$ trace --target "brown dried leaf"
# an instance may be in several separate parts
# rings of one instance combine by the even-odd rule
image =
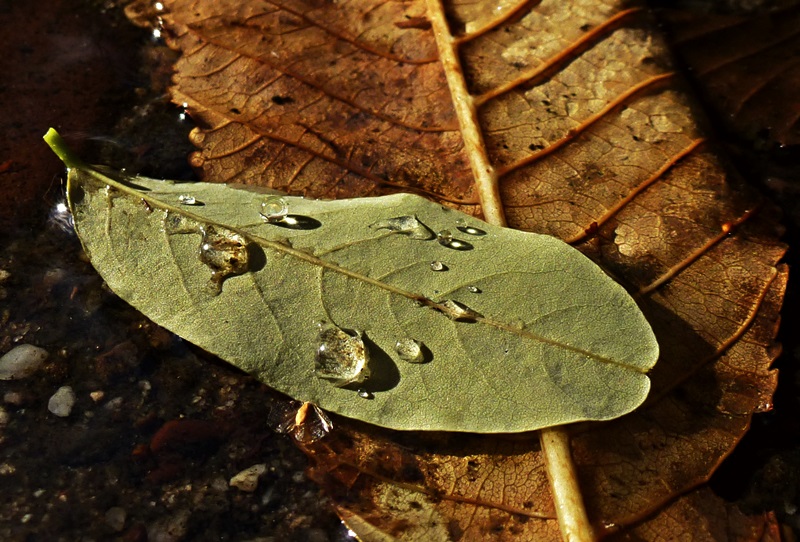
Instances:
[[[573,448],[590,517],[601,533],[653,540],[680,536],[684,517],[710,522],[707,530],[693,530],[699,539],[711,539],[720,528],[736,540],[757,539],[772,526],[770,517],[745,518],[701,487],[746,431],[753,412],[768,409],[777,376],[769,367],[779,350],[773,343],[787,272],[776,264],[783,254],[771,207],[725,171],[694,119],[693,106],[647,13],[624,2],[494,2],[448,3],[444,10],[450,31],[434,36],[442,14],[438,1],[385,2],[357,0],[340,5],[309,1],[255,2],[169,0],[162,17],[174,45],[184,53],[176,68],[174,100],[186,104],[200,126],[192,135],[200,150],[192,159],[206,180],[254,183],[320,198],[412,191],[497,222],[504,214],[510,226],[555,235],[574,243],[635,294],[658,335],[663,355],[652,375],[653,396],[642,409],[615,422],[574,427]],[[314,475],[337,499],[341,512],[367,540],[551,540],[559,536],[537,436],[486,439],[467,435],[394,434],[342,420],[330,438],[305,447],[315,463]],[[459,57],[446,55],[451,43]]]
[[[762,145],[792,146],[800,144],[800,14],[800,3],[777,11],[756,16],[724,15],[683,11],[666,11],[663,15],[669,26],[677,51],[702,86],[708,102],[723,122],[739,136]]]

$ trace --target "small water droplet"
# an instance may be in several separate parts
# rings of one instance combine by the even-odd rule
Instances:
[[[249,257],[246,238],[232,231],[218,229],[213,226],[206,226],[201,230],[202,236],[199,253],[199,259],[213,271],[209,284],[209,289],[213,295],[218,295],[221,291],[223,281],[229,276],[243,273],[247,271],[249,263]]]
[[[440,271],[446,271],[449,269],[448,268],[443,262],[439,261],[434,261],[429,264],[431,265],[430,266],[431,270],[439,272]]]
[[[439,244],[445,247],[456,250],[470,250],[474,248],[471,244],[465,241],[454,238],[450,230],[445,229],[438,232],[436,237]]]
[[[466,287],[467,290],[472,293],[481,293],[482,291],[481,289],[473,285],[471,285]]]
[[[265,222],[272,223],[281,222],[287,217],[289,209],[288,203],[285,198],[278,196],[269,196],[260,205],[260,215]]]
[[[764,413],[772,411],[774,406],[772,402],[770,401],[761,401],[757,406],[755,410],[756,413]]]
[[[374,395],[366,389],[360,388],[357,392],[359,396],[360,397],[366,399],[373,399]]]
[[[404,338],[397,341],[395,345],[395,349],[400,359],[412,363],[422,363],[424,360],[424,356],[421,342],[410,338]]]
[[[481,236],[486,235],[486,231],[473,227],[469,226],[462,229],[460,228],[458,229],[464,233],[475,236]]]
[[[433,232],[424,224],[418,220],[416,216],[408,215],[388,219],[374,223],[369,226],[372,229],[387,229],[393,232],[407,235],[409,238],[417,240],[429,240],[434,238]]]
[[[460,302],[450,299],[446,299],[435,307],[453,321],[474,321],[478,318],[482,318],[482,315]]]
[[[363,383],[369,376],[370,372],[368,366],[368,351],[360,332],[353,330],[344,330],[332,324],[323,326],[318,335],[314,374],[321,378],[331,381],[335,386],[340,387],[353,383]]]
[[[437,235],[437,240],[441,245],[448,246],[453,242],[453,236],[451,231],[446,229],[438,232]]]
[[[184,194],[178,196],[178,200],[182,205],[193,206],[198,205],[198,200],[193,196]]]

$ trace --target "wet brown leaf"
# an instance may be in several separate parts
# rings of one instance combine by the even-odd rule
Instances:
[[[497,222],[504,213],[508,226],[560,236],[584,251],[635,294],[657,333],[663,354],[652,375],[653,395],[641,410],[614,422],[573,427],[573,449],[590,517],[601,534],[630,539],[673,539],[690,531],[697,539],[761,539],[775,530],[771,515],[746,517],[703,486],[747,429],[753,412],[768,410],[777,375],[768,368],[780,349],[773,343],[786,277],[772,207],[725,170],[695,119],[692,103],[647,13],[625,2],[452,2],[443,7],[451,34],[434,35],[442,8],[437,1],[391,3],[363,0],[338,5],[314,1],[254,2],[170,0],[161,16],[174,45],[184,53],[176,68],[174,101],[185,104],[201,127],[192,134],[199,151],[192,160],[206,180],[254,183],[315,197],[339,197],[409,190]],[[554,540],[559,536],[537,437],[506,438],[392,433],[341,420],[331,436],[305,448],[314,461],[314,475],[337,499],[341,513],[367,540]],[[446,56],[451,43],[459,56]]]
[[[755,16],[710,14],[687,11],[666,11],[663,15],[668,24],[679,53],[703,88],[708,102],[727,126],[740,136],[761,146],[789,146],[800,145],[800,19],[800,3],[773,12]]]

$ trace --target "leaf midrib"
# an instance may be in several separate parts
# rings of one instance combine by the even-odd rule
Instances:
[[[231,231],[248,239],[259,245],[293,257],[310,265],[333,271],[413,301],[441,313],[446,317],[448,310],[443,304],[420,294],[414,293],[351,270],[313,255],[305,251],[296,249],[281,242],[268,239],[243,229],[224,224],[173,205],[105,175],[89,166],[80,166],[79,169],[87,173],[98,181],[129,196],[140,198],[151,207],[174,213],[202,224],[208,224]],[[475,316],[474,321],[508,332],[512,334],[571,352],[599,362],[643,374],[648,372],[639,367],[627,364],[562,342],[547,338],[507,323],[483,316]],[[69,185],[66,193],[71,192]],[[68,184],[72,182],[70,177]]]

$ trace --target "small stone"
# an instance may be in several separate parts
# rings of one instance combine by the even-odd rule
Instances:
[[[44,349],[30,344],[21,344],[9,351],[0,358],[0,380],[12,380],[25,378],[31,375],[41,366],[48,356],[48,352]]]
[[[112,507],[106,511],[105,516],[106,523],[116,532],[120,532],[124,529],[127,513],[122,507]]]
[[[24,396],[19,392],[6,392],[3,397],[3,401],[7,404],[15,406],[21,406],[24,402]]]
[[[188,532],[188,525],[191,514],[189,510],[179,510],[172,515],[159,519],[147,528],[147,538],[148,542],[176,542],[185,539]]]
[[[231,478],[229,483],[231,487],[235,487],[246,492],[253,492],[257,489],[259,477],[265,473],[267,468],[266,464],[256,464],[240,472]]]
[[[2,407],[0,407],[0,428],[7,426],[10,420],[10,416],[6,409]]]
[[[69,416],[76,401],[76,395],[70,386],[63,386],[56,391],[50,398],[48,402],[48,410],[53,414],[60,417],[67,417]]]
[[[103,391],[97,390],[99,391],[94,391],[89,394],[91,399],[96,403],[101,401],[104,397],[105,393]]]

